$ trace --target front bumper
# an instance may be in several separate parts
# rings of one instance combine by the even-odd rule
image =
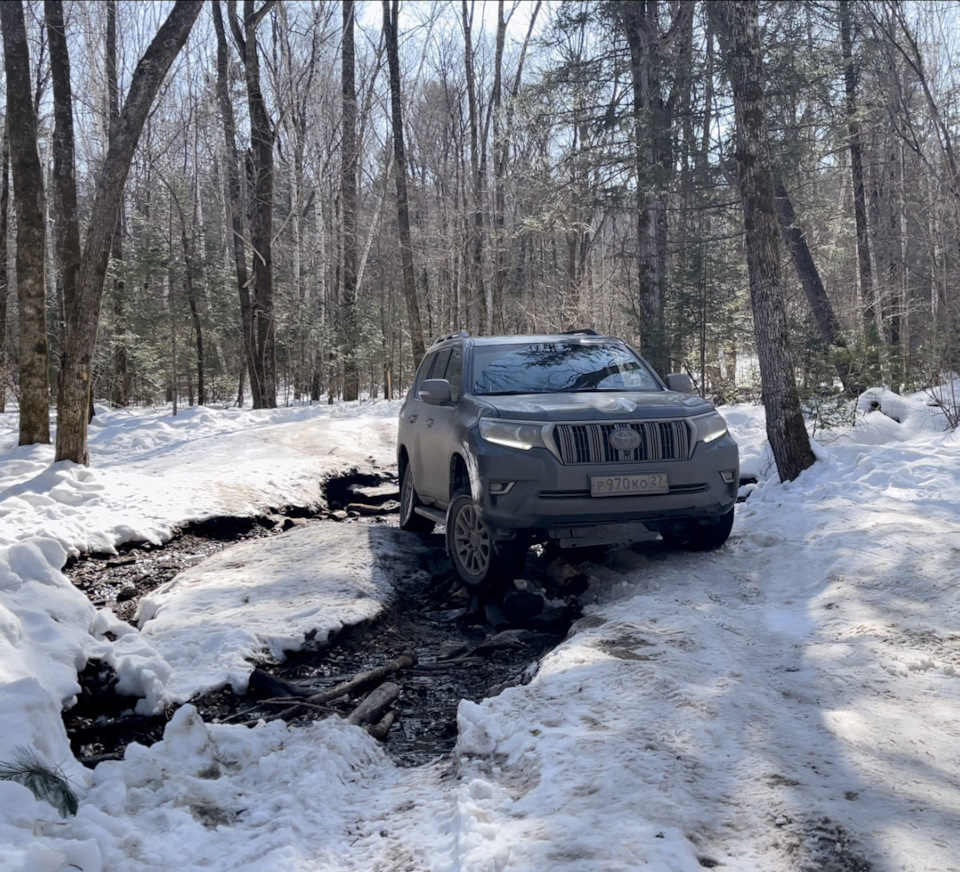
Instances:
[[[485,445],[476,458],[483,492],[478,495],[484,521],[493,528],[504,532],[516,530],[543,530],[551,538],[563,539],[588,534],[588,529],[631,524],[653,531],[682,519],[711,521],[731,510],[735,504],[739,483],[739,456],[736,442],[727,434],[710,444],[699,443],[690,459],[639,463],[563,465],[545,449],[518,450]],[[621,475],[666,471],[670,486],[670,493],[658,494],[593,497],[590,492],[590,476],[596,474]]]

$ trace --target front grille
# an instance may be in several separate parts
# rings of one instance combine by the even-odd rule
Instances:
[[[682,420],[661,422],[615,422],[611,423],[563,424],[557,425],[554,430],[554,438],[563,464],[582,464],[627,463],[678,460],[688,459],[690,450],[690,430]],[[640,440],[636,448],[627,451],[615,449],[610,443],[610,434],[617,429],[628,429],[636,432]]]

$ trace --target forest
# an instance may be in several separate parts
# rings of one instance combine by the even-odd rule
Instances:
[[[137,0],[19,0],[0,4],[5,99],[0,224],[0,409],[17,404],[21,444],[51,441],[50,413],[55,407],[57,458],[86,463],[86,429],[95,405],[273,405],[401,396],[431,339],[453,331],[492,334],[590,327],[631,341],[661,373],[687,372],[701,393],[718,403],[763,397],[767,411],[799,409],[823,427],[866,387],[932,391],[960,367],[960,211],[958,3],[920,0],[823,0],[720,3],[689,0],[277,0],[141,2]]]

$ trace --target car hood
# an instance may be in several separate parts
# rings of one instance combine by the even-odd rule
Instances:
[[[480,402],[491,407],[500,417],[524,420],[571,421],[605,418],[612,420],[688,417],[713,411],[712,404],[695,395],[668,391],[646,392],[587,392],[513,395],[475,398]]]

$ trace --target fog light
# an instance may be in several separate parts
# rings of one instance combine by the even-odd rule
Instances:
[[[731,484],[734,482],[735,472],[734,470],[723,470],[720,474],[723,481],[727,484]]]
[[[490,494],[495,496],[504,495],[510,492],[516,482],[511,481],[509,482],[494,482],[490,483],[489,488]]]

